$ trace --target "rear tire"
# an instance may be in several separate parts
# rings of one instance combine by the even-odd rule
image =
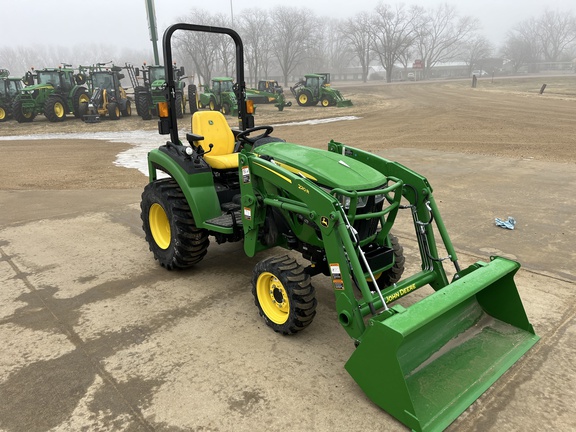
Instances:
[[[197,89],[195,85],[191,83],[188,87],[188,102],[191,115],[192,114],[194,114],[197,110],[198,112],[197,97]]]
[[[178,184],[172,179],[161,179],[148,184],[142,193],[141,208],[141,217],[146,239],[155,259],[159,261],[160,265],[170,270],[188,268],[201,261],[206,254],[209,244],[208,231],[196,227],[190,208]]]
[[[176,114],[177,118],[183,118],[184,108],[183,102],[183,98],[182,94],[177,94],[176,97],[175,104]]]
[[[131,104],[130,100],[127,100],[126,102],[125,109],[121,111],[121,115],[124,117],[127,117],[131,116]]]
[[[285,256],[269,258],[259,262],[253,270],[252,285],[252,293],[260,314],[268,325],[275,331],[286,335],[293,334],[305,329],[312,322],[316,312],[317,303],[314,288],[311,283],[311,279],[304,269],[296,260],[285,255]]]
[[[209,108],[211,111],[215,111],[219,110],[219,106],[217,104],[215,99],[213,98],[211,98],[209,102]]]
[[[67,109],[64,100],[59,96],[54,95],[48,97],[45,103],[44,108],[44,114],[50,122],[63,122],[66,118],[66,113]]]
[[[73,96],[72,102],[73,104],[73,113],[76,118],[81,118],[82,116],[80,111],[80,107],[82,103],[87,103],[91,100],[85,88],[81,87],[77,88]]]
[[[297,103],[301,106],[308,106],[310,105],[312,100],[312,96],[311,92],[305,89],[300,92],[297,97]]]

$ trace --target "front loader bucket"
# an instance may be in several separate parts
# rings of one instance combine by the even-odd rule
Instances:
[[[497,256],[488,264],[480,262],[465,270],[459,279],[406,309],[396,305],[392,308],[396,313],[385,312],[370,319],[361,343],[346,364],[346,369],[372,401],[415,431],[439,431],[444,429],[465,410],[526,352],[539,340],[528,320],[513,278],[520,264]]]
[[[337,107],[346,107],[353,106],[352,101],[348,99],[342,99],[344,100],[337,101]]]

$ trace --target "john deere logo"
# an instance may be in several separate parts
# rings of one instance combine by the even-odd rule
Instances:
[[[321,216],[321,225],[324,227],[328,227],[329,223],[329,222],[328,218],[323,216],[322,218]]]

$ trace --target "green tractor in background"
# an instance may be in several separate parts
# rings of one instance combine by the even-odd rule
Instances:
[[[203,91],[197,95],[198,105],[198,109],[207,108],[213,111],[220,111],[225,115],[230,115],[235,116],[238,112],[238,104],[234,89],[234,83],[232,78],[228,77],[216,77],[211,79],[211,87],[207,86],[203,86]]]
[[[256,89],[246,89],[246,99],[253,101],[254,104],[273,104],[279,111],[283,111],[284,107],[289,107],[293,104],[290,102],[286,102],[284,97],[283,88],[274,80],[260,80]]]
[[[13,117],[20,123],[31,122],[39,114],[44,114],[49,121],[54,122],[65,121],[67,113],[73,113],[76,118],[81,118],[80,106],[84,103],[89,101],[90,97],[88,89],[85,85],[87,77],[82,69],[77,73],[69,64],[62,67],[28,71],[23,79],[26,85],[15,99],[13,103]]]
[[[82,102],[80,108],[81,118],[87,123],[95,123],[100,121],[102,117],[107,116],[112,120],[117,120],[121,117],[126,117],[131,115],[131,103],[124,88],[121,86],[121,80],[126,76],[121,72],[123,68],[120,66],[111,65],[109,63],[99,63],[95,66],[90,68],[88,83],[92,91],[92,95],[88,101]]]
[[[171,68],[166,68],[167,97],[160,112],[159,133],[170,138],[148,154],[149,182],[142,191],[141,216],[146,240],[155,259],[169,271],[200,265],[207,253],[211,237],[218,243],[241,242],[244,253],[250,257],[269,251],[253,268],[250,285],[256,309],[266,325],[282,335],[295,334],[308,328],[316,315],[317,300],[312,278],[326,275],[335,297],[333,314],[356,348],[344,367],[372,401],[415,431],[443,431],[539,340],[526,314],[513,278],[521,264],[496,255],[462,269],[427,179],[409,168],[365,150],[331,140],[325,150],[288,142],[272,136],[273,126],[256,126],[245,100],[244,57],[241,38],[234,30],[183,23],[168,27],[164,36],[165,65],[172,62],[171,38],[176,31],[197,31],[230,35],[236,44],[236,71],[239,129],[231,129],[220,111],[197,111],[192,115],[192,130],[180,141],[174,88],[176,84]],[[407,258],[393,230],[397,218],[412,228],[418,252]],[[396,301],[423,287],[429,287],[429,294],[411,304]],[[243,325],[226,319],[222,323],[232,331]],[[297,369],[278,371],[298,379]],[[219,293],[224,287],[198,287]],[[451,263],[453,277],[443,268]],[[404,261],[408,258],[417,261],[408,267]],[[296,258],[300,256],[308,265],[301,265]]]
[[[157,116],[157,103],[166,101],[165,92],[166,87],[164,66],[157,65],[151,66],[144,64],[141,69],[135,67],[135,76],[139,77],[141,71],[143,80],[143,85],[139,85],[134,88],[134,94],[137,112],[140,117],[145,120],[150,120],[153,116]],[[178,69],[175,64],[173,67],[174,75],[177,81],[176,91],[177,111],[176,116],[181,119],[186,112],[187,97],[183,89],[187,86],[184,81],[185,75],[185,71],[183,66]]]
[[[329,73],[316,73],[314,74],[306,74],[303,79],[290,88],[297,102],[300,106],[316,106],[320,101],[321,107],[327,107],[331,106],[344,107],[352,106],[352,102],[348,99],[345,99],[339,91],[331,87]]]
[[[15,98],[21,90],[23,86],[21,78],[11,77],[9,75],[9,71],[5,69],[0,69],[0,122],[7,121],[12,115],[12,106]]]

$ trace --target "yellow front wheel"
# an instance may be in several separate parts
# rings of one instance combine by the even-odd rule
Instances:
[[[310,277],[296,260],[287,256],[266,259],[257,264],[253,272],[252,283],[253,287],[252,292],[255,298],[255,303],[267,325],[277,332],[284,334],[293,334],[306,328],[313,320],[317,303],[314,288],[311,284]]]

